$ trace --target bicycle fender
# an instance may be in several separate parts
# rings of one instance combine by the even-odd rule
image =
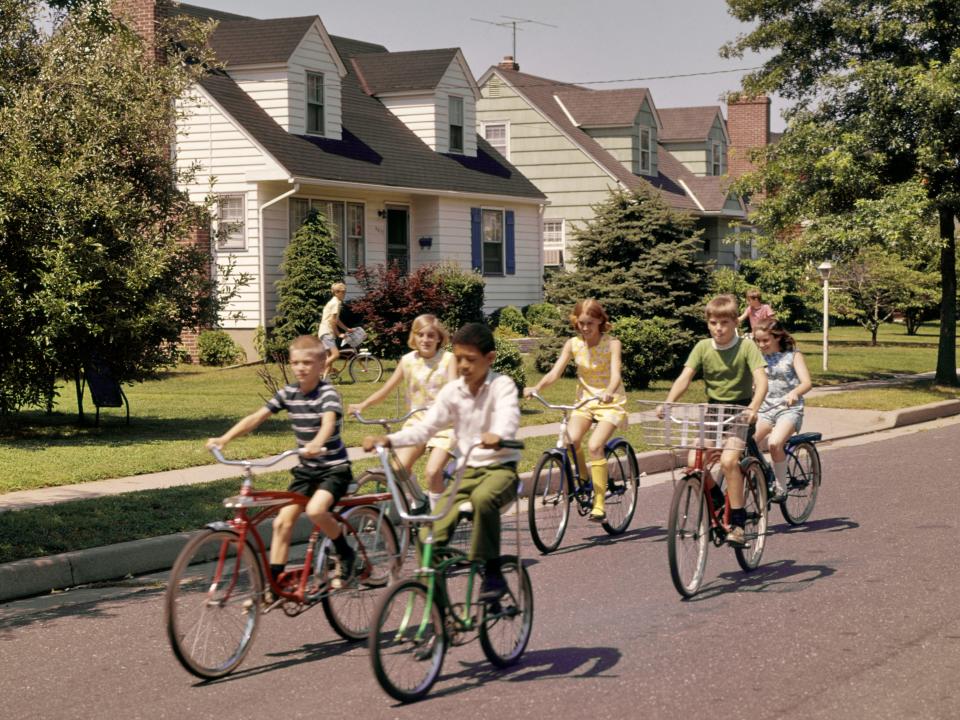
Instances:
[[[809,432],[795,435],[790,438],[787,443],[787,448],[803,442],[815,443],[822,440],[822,433],[816,432]]]
[[[607,441],[605,445],[605,450],[608,451],[612,450],[617,444],[622,443],[626,443],[626,440],[622,437],[614,437]]]
[[[237,534],[235,528],[225,521],[217,521],[208,523],[204,527],[209,529],[217,531],[228,531]]]

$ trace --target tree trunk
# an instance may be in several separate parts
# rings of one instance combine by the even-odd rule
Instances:
[[[83,407],[83,391],[81,383],[81,370],[79,366],[74,369],[75,388],[77,396],[78,416],[78,420],[80,424],[85,424],[85,417]]]
[[[954,215],[953,208],[941,207],[939,213],[940,237],[942,242],[940,256],[941,290],[940,321],[940,332],[935,379],[937,384],[952,386],[959,385],[956,369],[956,242],[954,228]]]

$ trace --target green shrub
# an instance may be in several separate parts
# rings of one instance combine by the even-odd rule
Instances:
[[[546,373],[551,370],[559,357],[565,343],[568,338],[553,336],[544,338],[540,343],[537,349],[534,359],[534,364],[537,370],[542,373]],[[571,359],[563,373],[563,377],[576,377],[576,367],[574,363]]]
[[[483,322],[483,311],[485,283],[482,276],[477,272],[463,269],[451,261],[436,265],[433,271],[434,277],[438,279],[443,289],[451,297],[442,312],[438,314],[451,334],[468,322]]]
[[[651,380],[671,377],[677,373],[693,342],[693,335],[680,328],[677,321],[660,318],[642,319],[629,317],[615,322],[612,333],[622,342],[622,377],[627,389],[643,389],[648,387]]]
[[[494,328],[494,335],[499,338],[505,340],[523,337],[525,336],[513,330],[509,326],[501,325]]]
[[[508,305],[499,309],[495,315],[497,319],[496,327],[504,327],[514,332],[520,337],[526,336],[528,329],[528,323],[519,309],[512,305]]]
[[[564,322],[563,314],[559,308],[551,303],[547,302],[542,302],[529,305],[524,309],[524,315],[528,325],[549,328],[553,327],[560,323]]]
[[[226,366],[245,360],[245,353],[229,335],[224,330],[208,330],[200,333],[198,340],[198,356],[200,364],[208,366]]]
[[[518,388],[518,393],[522,393],[526,383],[525,371],[520,351],[515,344],[499,337],[495,333],[494,337],[496,345],[496,358],[492,369],[496,372],[511,377]]]

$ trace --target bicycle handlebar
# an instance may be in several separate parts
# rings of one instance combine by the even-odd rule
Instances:
[[[362,424],[369,425],[380,425],[386,428],[387,426],[404,422],[412,416],[418,413],[426,411],[429,408],[423,407],[412,409],[402,417],[396,418],[365,419],[359,412],[352,413],[355,419]]]
[[[547,402],[538,392],[533,392],[530,397],[534,398],[541,402],[546,408],[565,411],[574,411],[591,402],[597,401],[598,402],[602,400],[602,398],[598,396],[590,396],[585,398],[575,405],[568,405],[554,404]]]
[[[239,466],[247,468],[258,467],[270,467],[291,456],[300,454],[301,450],[299,448],[285,451],[278,455],[268,460],[261,461],[241,460],[227,460],[224,456],[220,447],[212,447],[211,452],[219,463],[232,466]]]

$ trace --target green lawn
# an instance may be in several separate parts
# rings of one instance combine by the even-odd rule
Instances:
[[[960,388],[935,385],[932,381],[910,383],[902,386],[862,389],[812,397],[806,401],[808,405],[814,407],[860,409],[888,411],[948,400],[960,399]]]

